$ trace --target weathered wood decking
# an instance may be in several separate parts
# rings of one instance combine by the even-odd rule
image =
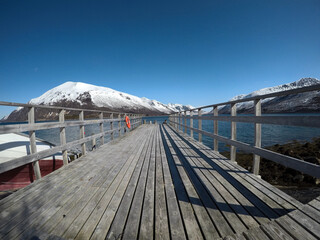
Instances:
[[[110,143],[26,187],[0,201],[0,239],[158,239],[217,239],[221,238],[232,239],[320,239],[320,199],[316,199],[308,204],[304,205],[215,152],[185,135],[175,132],[170,126],[144,125],[122,138]]]

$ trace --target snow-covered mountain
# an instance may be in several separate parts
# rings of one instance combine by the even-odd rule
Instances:
[[[30,104],[43,105],[49,105],[82,108],[89,108],[100,109],[119,112],[130,112],[152,114],[167,114],[175,112],[194,108],[194,106],[177,104],[164,104],[158,101],[149,99],[144,97],[142,98],[132,95],[111,89],[111,88],[97,86],[80,82],[67,82],[46,92],[42,95],[29,101]],[[21,108],[13,112],[8,116],[7,121],[14,120],[22,120],[22,116],[26,110]],[[37,114],[38,120],[39,118],[46,119],[50,119],[57,115],[57,113],[53,113],[43,109],[38,109]]]
[[[285,96],[270,98],[262,100],[262,108],[263,112],[268,113],[293,112],[312,112],[320,110],[320,91],[309,92],[296,94]],[[270,94],[271,93],[289,90],[304,87],[320,84],[320,80],[313,78],[303,78],[299,80],[294,82],[273,87],[266,88],[258,90],[248,94],[243,94],[233,97],[230,101],[248,98],[260,95]],[[248,102],[237,103],[237,111],[240,113],[249,113],[253,112],[253,102],[252,101]],[[221,113],[230,113],[230,106],[224,106],[218,111]]]

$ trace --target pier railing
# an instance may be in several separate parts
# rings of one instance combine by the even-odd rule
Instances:
[[[297,116],[262,116],[261,105],[263,99],[278,97],[320,90],[320,85],[314,85],[312,86],[262,95],[226,102],[204,106],[170,115],[170,124],[177,129],[187,133],[188,128],[192,138],[194,132],[198,132],[198,140],[202,143],[202,134],[212,138],[213,138],[213,149],[218,152],[218,142],[220,141],[231,146],[230,151],[230,157],[231,161],[236,161],[236,150],[237,148],[253,154],[253,173],[257,175],[259,174],[260,166],[260,158],[262,157],[285,166],[320,179],[320,166],[292,157],[277,153],[261,147],[261,136],[262,138],[261,124],[289,125],[294,126],[300,126],[320,128],[320,116],[311,116],[306,114]],[[254,123],[255,129],[254,146],[243,142],[237,141],[237,130],[236,123],[239,122]],[[243,102],[253,102],[254,112],[254,116],[237,116],[237,104]],[[218,121],[224,121],[231,122],[231,139],[218,134]],[[202,129],[202,120],[213,120],[213,132],[207,132]],[[219,116],[219,107],[229,105],[230,105],[230,116]],[[203,115],[203,109],[207,109],[212,108],[212,114]],[[193,120],[198,119],[198,128],[194,127]],[[187,119],[189,119],[189,127],[187,124]]]
[[[104,145],[104,137],[110,133],[111,142],[116,135],[121,136],[121,130],[125,129],[129,131],[125,124],[120,123],[125,121],[125,116],[130,117],[131,126],[131,130],[142,124],[142,114],[136,114],[120,112],[112,112],[89,109],[71,108],[55,106],[37,105],[17,103],[7,102],[0,101],[1,106],[23,107],[28,109],[28,124],[12,124],[0,125],[0,134],[14,133],[29,132],[30,146],[30,154],[25,156],[13,159],[6,162],[0,163],[0,173],[1,173],[11,170],[29,163],[33,163],[34,172],[37,179],[41,178],[41,174],[39,164],[39,160],[62,151],[63,161],[64,165],[68,164],[68,150],[78,145],[81,145],[82,155],[86,155],[86,142],[92,141],[95,146],[96,139],[100,139],[100,145]],[[36,142],[36,130],[52,129],[53,128],[58,128],[60,136],[60,145],[54,147],[49,149],[38,152]],[[59,112],[59,121],[51,122],[35,122],[35,109],[38,108],[47,109]],[[66,127],[70,127],[73,126],[79,126],[79,132],[80,138],[77,140],[69,142],[66,141]],[[100,131],[90,136],[85,136],[85,130],[83,126],[97,124]],[[66,112],[77,112],[79,115],[78,120],[65,121]],[[85,113],[100,115],[98,119],[85,119]],[[110,130],[104,131],[104,124],[110,124]]]

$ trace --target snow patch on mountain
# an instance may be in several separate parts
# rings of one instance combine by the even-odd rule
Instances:
[[[144,97],[142,98],[132,95],[111,89],[111,88],[97,86],[80,82],[67,82],[48,91],[39,97],[30,100],[29,103],[39,105],[54,105],[58,102],[64,102],[68,101],[77,102],[81,105],[84,105],[83,98],[89,98],[95,106],[100,107],[105,107],[111,109],[120,109],[122,108],[135,110],[140,109],[147,109],[151,111],[156,111],[168,114],[174,112],[178,111],[184,108],[194,108],[190,105],[186,106],[179,104],[169,104],[167,105],[155,100],[151,100]]]
[[[298,88],[311,86],[314,85],[320,84],[320,80],[319,80],[315,78],[303,78],[299,80],[294,82],[276,86],[261,89],[248,94],[244,94],[238,95],[229,100],[232,101],[249,98],[261,95],[264,95],[272,93],[290,90]],[[303,96],[303,101],[301,97],[299,100],[299,104],[303,103],[301,102],[307,103],[311,101],[315,96],[316,93],[312,92],[309,92],[305,93],[301,93]],[[240,111],[244,111],[253,108],[253,102],[251,101],[249,102],[245,102],[237,103],[237,109]],[[279,97],[272,97],[274,98],[269,98],[261,100],[263,101],[261,102],[265,104],[267,103],[271,103],[272,100],[274,103],[278,102]],[[296,103],[287,101],[286,103],[282,103],[282,107],[285,104],[289,107],[293,108],[295,104]],[[222,113],[223,111],[229,111],[230,107],[231,106],[226,106],[221,108]],[[285,100],[284,96],[283,98],[283,102]]]

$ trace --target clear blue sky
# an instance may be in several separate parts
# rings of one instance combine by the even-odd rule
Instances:
[[[142,97],[158,100],[165,103],[179,103],[197,106],[224,101],[236,95],[268,87],[298,80],[304,77],[313,77],[320,78],[320,0],[314,0],[239,0],[155,1],[120,1],[64,1],[32,1],[0,0],[0,79],[1,83],[0,100],[4,101],[25,102],[66,81],[78,81],[108,87]],[[0,111],[0,117],[5,113]]]

